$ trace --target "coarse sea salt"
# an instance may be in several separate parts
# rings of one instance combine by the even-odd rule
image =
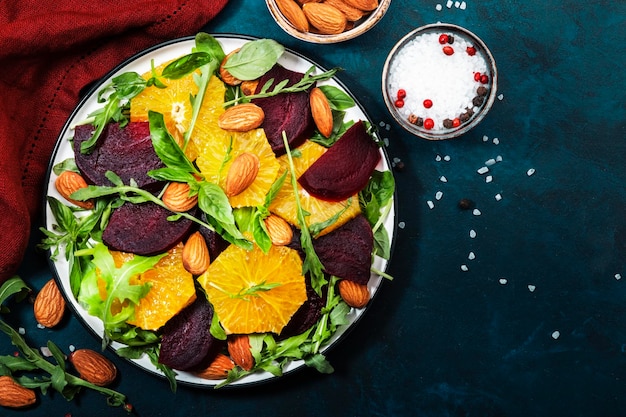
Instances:
[[[618,273],[614,275],[614,277],[616,280],[620,280],[622,278],[621,274]]]
[[[494,196],[494,197],[496,201],[498,201],[502,200],[502,195],[499,193]]]
[[[509,281],[505,278],[501,278],[500,277],[499,282],[502,285],[506,285],[508,282]]]
[[[491,175],[489,175],[485,177],[485,182],[488,183],[492,182],[493,178]]]
[[[556,340],[557,339],[560,337],[560,332],[557,330],[555,331],[551,334],[552,338]]]
[[[428,207],[432,210],[434,208],[434,204],[433,201],[429,200],[427,202]]]
[[[435,7],[437,11],[441,11],[442,10],[442,6],[441,4],[437,4],[436,7]]]
[[[435,199],[440,201],[443,196],[443,192],[439,191],[437,191],[435,195]]]
[[[468,257],[469,260],[474,260],[475,258],[476,257],[474,252],[469,252]]]
[[[470,39],[461,33],[454,33],[453,43],[440,44],[439,36],[448,32],[443,30],[418,34],[400,47],[390,61],[386,85],[388,97],[392,103],[396,103],[398,91],[403,89],[406,93],[401,106],[394,106],[399,115],[406,120],[414,119],[418,126],[424,126],[425,130],[442,131],[452,130],[458,127],[451,124],[456,120],[461,124],[470,122],[484,105],[491,85],[491,72],[483,53]],[[475,74],[486,77],[486,83],[475,79]],[[432,120],[434,126],[426,127],[425,120]],[[449,9],[453,3],[449,0],[446,5]],[[425,100],[429,100],[430,104],[425,106]],[[453,53],[445,53],[444,48],[449,51]],[[468,53],[468,48],[475,52]]]
[[[528,289],[530,292],[534,292],[536,288],[536,286],[531,284],[528,285]]]
[[[464,264],[462,265],[461,266],[461,270],[465,272],[469,270],[468,266]]]
[[[476,231],[472,229],[472,230],[469,231],[469,234],[470,238],[474,239],[477,235]]]
[[[535,169],[533,168],[531,168],[527,170],[527,176],[531,176],[535,173]]]

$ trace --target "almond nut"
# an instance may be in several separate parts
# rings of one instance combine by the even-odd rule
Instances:
[[[79,374],[81,378],[98,386],[105,386],[111,384],[115,379],[117,375],[117,369],[113,363],[101,354],[90,349],[79,349],[70,354],[69,359]]]
[[[219,379],[223,379],[227,377],[229,371],[234,368],[235,364],[229,357],[223,354],[218,353],[209,366],[201,371],[195,372],[195,375],[201,378],[213,380]]]
[[[36,394],[34,390],[25,387],[19,384],[10,376],[6,375],[0,377],[0,406],[15,408],[21,408],[29,406],[36,402]]]
[[[378,0],[342,0],[346,3],[351,6],[360,10],[367,11],[371,11],[375,10],[378,6]]]
[[[323,92],[319,87],[314,87],[310,93],[310,103],[311,111],[316,127],[323,136],[327,138],[332,134],[333,128],[333,116],[329,101]]]
[[[346,0],[324,0],[325,3],[337,8],[339,10],[345,15],[348,21],[353,22],[360,20],[365,15],[365,11],[351,6],[344,1]]]
[[[345,302],[351,307],[356,308],[362,308],[366,306],[370,299],[370,294],[367,285],[354,282],[349,280],[344,279],[339,282],[338,286],[340,295]]]
[[[236,157],[229,169],[225,183],[225,192],[228,197],[236,196],[249,187],[254,181],[258,173],[260,163],[259,159],[255,154],[244,152]]]
[[[310,24],[318,30],[322,34],[338,34],[343,32],[346,26],[347,20],[345,15],[335,7],[324,3],[307,3],[303,5],[302,10]]]
[[[228,352],[232,361],[243,369],[247,371],[251,370],[254,365],[254,358],[252,354],[248,334],[241,334],[239,335],[229,335],[227,341],[227,346]]]
[[[309,27],[309,22],[302,10],[295,1],[291,0],[276,0],[276,3],[280,11],[283,15],[296,30],[303,32],[308,32],[310,28]]]
[[[274,214],[271,215],[264,219],[264,223],[272,243],[277,246],[281,246],[288,245],[292,240],[293,236],[293,232],[288,222],[281,217]]]
[[[190,187],[188,183],[175,182],[171,182],[163,193],[162,200],[168,209],[174,212],[186,212],[196,206],[198,199],[197,194],[193,196],[189,195],[190,191]]]
[[[54,279],[50,279],[42,288],[37,295],[34,302],[34,315],[37,322],[41,325],[50,328],[56,326],[62,320],[66,307],[66,303]]]
[[[234,50],[225,56],[220,65],[219,70],[220,77],[223,82],[228,85],[233,86],[239,85],[243,81],[235,77],[224,67],[231,56],[239,51],[239,48]]]
[[[92,200],[81,201],[70,198],[72,194],[80,189],[88,187],[88,185],[81,175],[72,171],[63,171],[57,178],[55,181],[55,186],[58,192],[68,201],[84,209],[94,209],[94,204]]]
[[[210,257],[207,244],[205,239],[199,231],[195,231],[188,239],[183,248],[182,255],[182,260],[184,268],[193,275],[201,275],[207,270],[210,264]]]
[[[256,80],[247,80],[243,81],[240,87],[242,93],[247,96],[253,95],[255,92],[259,82],[258,79]]]
[[[218,126],[223,130],[239,132],[246,132],[259,127],[264,122],[264,112],[262,108],[252,103],[245,103],[230,107],[218,117]]]

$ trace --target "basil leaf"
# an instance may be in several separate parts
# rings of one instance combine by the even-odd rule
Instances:
[[[355,106],[354,100],[346,93],[342,90],[334,86],[328,85],[323,85],[319,87],[327,98],[329,102],[330,106],[332,110],[343,111]]]
[[[168,64],[163,70],[161,75],[165,78],[170,79],[180,79],[193,72],[200,67],[209,63],[213,58],[211,55],[205,52],[193,52],[175,60]]]
[[[138,94],[141,93],[146,86],[147,81],[136,72],[126,72],[112,79],[113,86],[116,90],[118,98],[122,100],[128,100],[134,97]]]
[[[148,171],[148,176],[161,181],[166,181],[185,182],[190,183],[195,181],[195,178],[192,174],[185,170],[177,168],[162,168],[154,170]]]
[[[234,225],[235,221],[229,201],[223,190],[216,184],[208,182],[201,182],[198,197],[198,204],[202,211],[222,224],[230,225]]]
[[[260,39],[245,43],[238,52],[229,57],[224,67],[235,77],[241,80],[253,80],[258,78],[263,75],[275,65],[284,52],[284,47],[275,41],[270,39]]]
[[[183,151],[168,131],[165,125],[163,114],[149,110],[148,115],[150,132],[153,145],[156,153],[166,166],[170,168],[177,168],[184,171],[198,173],[196,169],[186,156]]]
[[[219,62],[223,60],[226,55],[219,41],[212,36],[203,32],[201,32],[196,35],[195,40],[196,50],[207,53]]]

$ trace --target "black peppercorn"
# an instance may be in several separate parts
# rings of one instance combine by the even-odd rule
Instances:
[[[448,37],[448,41],[446,41],[450,44],[453,44],[454,40],[454,38],[452,34],[449,34]]]
[[[399,172],[400,172],[404,171],[405,165],[403,161],[399,161],[394,164],[394,169]]]
[[[480,96],[486,96],[488,91],[488,89],[487,88],[483,86],[479,86],[477,89],[477,94]]]
[[[470,116],[466,111],[459,116],[459,118],[462,123],[467,122],[470,118]]]
[[[475,205],[475,203],[471,200],[467,198],[462,198],[464,199],[459,200],[458,205],[459,208],[463,210],[467,210],[472,209]]]
[[[484,97],[480,96],[475,96],[472,101],[472,104],[477,107],[481,106],[482,105],[484,101]]]
[[[449,129],[453,127],[453,121],[451,119],[447,118],[443,121],[443,127]]]
[[[409,123],[414,124],[416,124],[418,118],[419,117],[414,114],[410,114],[408,117],[408,119]]]

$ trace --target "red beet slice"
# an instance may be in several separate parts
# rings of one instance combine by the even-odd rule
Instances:
[[[331,201],[339,201],[344,200],[355,194],[365,187],[373,171],[381,158],[378,146],[367,132],[365,125],[362,121],[358,121],[346,131],[338,141],[303,173],[298,181],[309,194],[321,199]]]
[[[265,114],[265,118],[262,127],[271,146],[277,157],[286,153],[282,135],[284,130],[291,150],[297,148],[313,133],[315,127],[310,108],[309,91],[294,93],[284,93],[271,97],[256,99],[251,101],[262,108]],[[260,79],[255,93],[259,92],[267,82],[273,79],[271,90],[275,85],[284,80],[289,80],[288,85],[292,85],[301,80],[305,74],[298,72],[292,71],[277,64]]]
[[[306,331],[318,321],[321,315],[321,312],[326,303],[326,293],[323,298],[319,296],[312,287],[310,283],[310,279],[306,280],[307,299],[294,314],[276,339],[283,340],[292,336],[298,335]]]
[[[331,232],[318,238],[313,241],[313,246],[327,274],[336,276],[362,284],[366,284],[369,280],[373,246],[374,242],[372,229],[367,219],[362,215],[358,215],[347,223]]]
[[[170,211],[151,202],[138,204],[126,203],[114,210],[104,231],[102,237],[103,241],[110,249],[133,253],[139,255],[148,256],[164,252],[171,248],[189,234],[194,224],[191,220],[184,218],[171,222],[167,218],[172,215]],[[196,209],[189,213],[194,214]]]
[[[111,123],[106,126],[97,144],[92,152],[88,154],[81,153],[80,148],[82,143],[90,138],[94,129],[93,125],[85,125],[77,126],[75,130],[74,141],[75,162],[88,183],[109,186],[113,185],[105,176],[106,171],[111,171],[117,174],[126,185],[131,178],[135,180],[140,188],[151,189],[157,188],[162,183],[146,175],[148,171],[164,167],[163,163],[154,151],[149,129],[149,122],[133,122],[122,128],[116,123]]]
[[[160,352],[158,362],[177,370],[190,370],[198,368],[206,364],[216,352],[221,343],[211,335],[210,328],[213,315],[213,308],[202,293],[199,293],[196,300],[167,322],[163,328]]]

